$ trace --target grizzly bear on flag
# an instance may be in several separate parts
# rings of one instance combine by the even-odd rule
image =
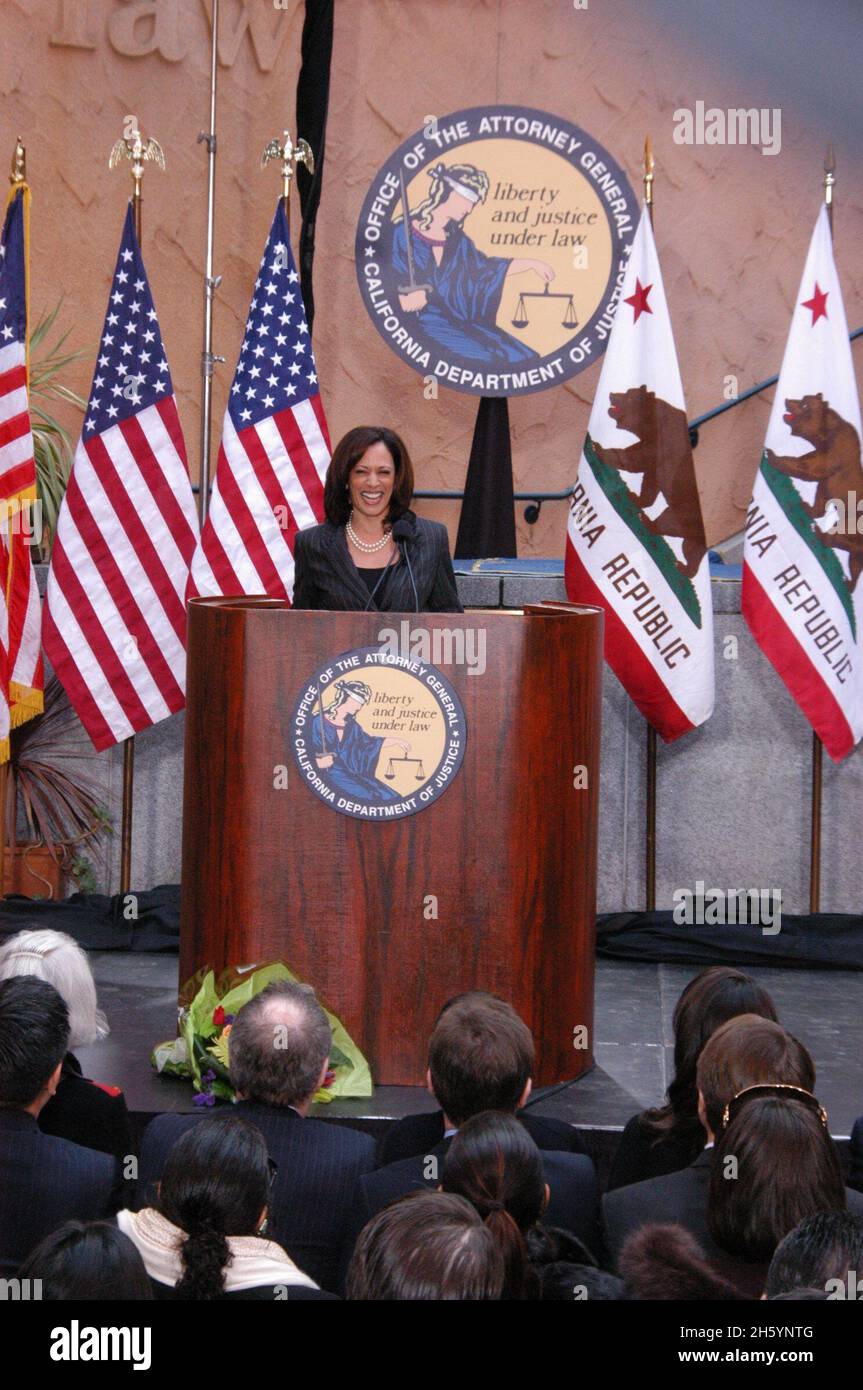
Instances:
[[[594,451],[603,463],[620,471],[642,473],[641,487],[635,498],[644,528],[654,535],[682,538],[683,559],[676,562],[681,573],[690,579],[697,573],[707,547],[692,459],[689,431],[685,413],[642,386],[622,392],[610,392],[608,413],[620,429],[638,436],[638,442],[622,449],[611,449],[594,442]],[[655,519],[646,515],[646,511],[662,492],[666,507]]]
[[[764,450],[767,462],[778,471],[798,480],[818,482],[813,504],[808,503],[801,497],[801,506],[813,523],[831,513],[835,519],[829,530],[813,525],[813,534],[830,548],[846,550],[849,554],[848,589],[853,592],[863,567],[863,536],[856,529],[856,501],[863,501],[863,471],[860,441],[855,427],[834,410],[820,392],[800,399],[786,399],[784,420],[793,436],[802,438],[814,446],[810,452],[800,456],[779,456],[771,449]]]

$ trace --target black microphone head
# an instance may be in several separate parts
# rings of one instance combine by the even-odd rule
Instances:
[[[404,540],[412,540],[414,537],[414,528],[411,521],[405,516],[395,522],[392,528],[392,536],[395,541]]]

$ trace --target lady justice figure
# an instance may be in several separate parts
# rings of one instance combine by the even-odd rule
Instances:
[[[401,795],[376,777],[375,772],[382,749],[399,749],[404,756],[410,751],[410,743],[397,737],[376,737],[365,732],[356,721],[356,714],[371,700],[372,692],[368,684],[355,680],[338,680],[333,687],[337,698],[322,711],[315,711],[312,720],[311,743],[317,767],[326,773],[326,781],[335,790],[363,800],[401,801]]]
[[[402,310],[417,314],[423,332],[451,353],[481,365],[500,366],[538,359],[539,353],[498,327],[496,320],[505,279],[530,270],[537,273],[544,285],[555,277],[552,266],[539,259],[488,256],[479,250],[464,229],[464,222],[476,206],[486,200],[490,183],[487,173],[469,164],[446,165],[441,161],[429,171],[432,186],[429,195],[409,216],[414,280],[427,287],[398,295]],[[403,216],[393,231],[392,261],[402,287],[409,275],[406,220]]]

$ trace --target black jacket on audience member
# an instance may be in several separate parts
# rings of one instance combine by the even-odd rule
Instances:
[[[379,1144],[378,1159],[380,1167],[431,1152],[444,1138],[443,1112],[439,1110],[406,1116],[388,1128]],[[576,1128],[562,1121],[537,1115],[528,1110],[520,1110],[516,1116],[541,1150],[587,1154],[588,1150],[580,1133]]]
[[[241,1100],[232,1111],[257,1127],[266,1139],[269,1155],[278,1170],[270,1197],[268,1236],[283,1246],[296,1264],[325,1290],[336,1290],[339,1256],[349,1229],[352,1195],[359,1177],[374,1168],[374,1142],[371,1137],[341,1124],[301,1117],[294,1109]],[[176,1139],[203,1116],[198,1114],[156,1116],[147,1127],[142,1141],[136,1202],[137,1209],[156,1204],[155,1183],[159,1180],[169,1151]]]
[[[853,1125],[850,1141],[850,1161],[849,1184],[855,1190],[863,1192],[863,1117],[859,1117]]]
[[[44,1133],[67,1139],[76,1144],[110,1154],[123,1161],[132,1151],[129,1118],[125,1099],[120,1088],[102,1085],[84,1077],[79,1062],[70,1052],[64,1060],[61,1079],[54,1097],[48,1102],[39,1115],[39,1128]]]
[[[678,1172],[607,1192],[602,1200],[604,1243],[616,1272],[618,1256],[625,1240],[634,1231],[648,1224],[677,1224],[695,1236],[713,1267],[739,1288],[753,1297],[760,1297],[768,1265],[749,1262],[721,1250],[712,1239],[707,1225],[707,1212],[710,1170],[713,1150],[705,1149],[690,1167]],[[854,1215],[863,1216],[863,1196],[847,1189],[848,1208]]]
[[[2,1107],[0,1111],[0,1277],[14,1276],[20,1264],[38,1243],[69,1219],[97,1220],[111,1217],[125,1204],[121,1170],[115,1158],[41,1132],[35,1118],[27,1111]]]
[[[546,1151],[542,1152],[544,1175],[550,1189],[550,1202],[542,1217],[545,1223],[571,1231],[596,1254],[600,1236],[597,1179],[593,1163],[587,1156],[577,1154]],[[444,1161],[451,1139],[444,1139],[426,1154],[399,1161],[362,1176],[358,1181],[353,1200],[353,1227],[343,1255],[343,1277],[359,1232],[374,1215],[395,1200],[417,1189],[436,1188],[440,1183]]]
[[[671,1137],[659,1136],[642,1123],[641,1114],[632,1117],[626,1124],[614,1156],[607,1186],[608,1191],[679,1171],[690,1166],[697,1156],[688,1142],[684,1143]]]

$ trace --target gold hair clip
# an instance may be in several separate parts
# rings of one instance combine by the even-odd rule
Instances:
[[[788,1098],[800,1097],[817,1110],[819,1117],[824,1128],[828,1129],[828,1117],[825,1109],[818,1101],[814,1094],[804,1088],[787,1083],[757,1083],[744,1088],[737,1092],[725,1106],[723,1111],[722,1120],[723,1129],[727,1127],[730,1120],[731,1108],[740,1098],[756,1092],[766,1093],[787,1092],[794,1092],[796,1096]]]

